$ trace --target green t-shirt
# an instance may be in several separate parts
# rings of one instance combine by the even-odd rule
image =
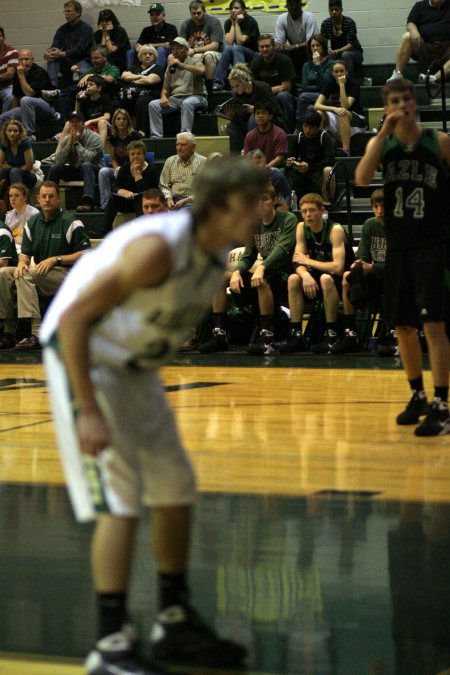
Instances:
[[[36,263],[55,256],[62,256],[89,249],[91,247],[90,240],[81,221],[68,212],[58,208],[54,215],[47,221],[43,218],[43,214],[40,212],[29,219],[24,229],[21,250],[22,254],[34,258]]]
[[[275,216],[271,223],[265,224],[261,222],[252,244],[246,246],[237,267],[240,272],[245,272],[249,270],[257,258],[259,252],[263,260],[266,270],[271,273],[280,272],[289,272],[296,241],[297,216],[289,212],[276,211]]]
[[[357,259],[361,259],[366,262],[375,264],[373,272],[378,276],[383,274],[387,247],[386,233],[384,227],[377,218],[371,217],[365,221],[362,227],[361,237],[356,255]]]

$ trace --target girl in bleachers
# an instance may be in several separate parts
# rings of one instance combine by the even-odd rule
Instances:
[[[6,213],[5,222],[9,229],[10,229],[15,241],[16,247],[19,248],[22,242],[23,230],[30,217],[38,212],[38,209],[28,203],[30,194],[27,186],[22,183],[14,183],[10,185],[8,193],[11,209]]]
[[[33,171],[33,152],[31,142],[27,137],[27,133],[22,123],[18,119],[7,120],[0,132],[0,180],[5,179],[10,183],[23,183],[30,188],[34,187],[37,181],[36,175]]]

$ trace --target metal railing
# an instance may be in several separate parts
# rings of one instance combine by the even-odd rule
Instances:
[[[350,185],[350,179],[348,170],[344,162],[337,160],[327,178],[326,185],[326,194],[332,208],[340,205],[345,200],[347,215],[347,223],[348,234],[351,240],[353,240],[352,211]]]
[[[447,129],[446,108],[446,89],[445,74],[443,62],[439,59],[435,59],[429,67],[426,76],[425,85],[428,96],[432,99],[436,98],[441,94],[442,112],[442,130],[446,133],[448,133]],[[440,80],[436,82],[430,81],[430,75],[434,75],[438,70],[440,73]]]

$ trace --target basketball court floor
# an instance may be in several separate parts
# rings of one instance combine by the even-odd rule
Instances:
[[[358,357],[283,356],[249,357],[232,354],[216,356],[183,355],[161,373],[198,477],[199,493],[195,515],[190,578],[194,603],[204,617],[221,632],[245,644],[249,653],[246,673],[257,675],[448,675],[450,667],[450,438],[416,439],[412,428],[395,426],[395,417],[409,397],[406,381],[398,360],[366,355]],[[56,449],[44,375],[39,355],[17,355],[4,351],[0,365],[0,675],[82,675],[82,658],[94,634],[94,606],[89,569],[89,542],[92,526],[75,523],[67,497]],[[155,567],[149,548],[149,516],[145,512],[137,539],[137,553],[130,599],[132,615],[146,636],[156,609]],[[178,671],[200,675],[231,675],[231,671],[183,667]],[[426,373],[427,390],[431,392],[430,372]]]

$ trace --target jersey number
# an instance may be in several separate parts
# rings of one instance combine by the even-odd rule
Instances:
[[[424,218],[424,212],[425,202],[423,194],[423,187],[419,187],[416,188],[407,196],[404,202],[403,187],[398,187],[395,192],[396,201],[394,211],[394,216],[401,219],[404,215],[404,208],[413,209],[412,217],[416,219]]]

